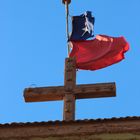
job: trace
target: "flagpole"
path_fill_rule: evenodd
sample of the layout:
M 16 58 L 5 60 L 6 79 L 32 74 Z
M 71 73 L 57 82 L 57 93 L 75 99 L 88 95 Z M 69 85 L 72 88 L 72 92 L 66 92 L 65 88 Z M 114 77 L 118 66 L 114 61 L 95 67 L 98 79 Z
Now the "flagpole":
M 62 0 L 63 4 L 65 4 L 66 18 L 66 33 L 67 41 L 69 41 L 69 17 L 68 19 L 69 13 L 69 5 L 71 1 L 72 0 Z M 70 51 L 70 47 L 69 42 L 67 42 L 67 46 L 68 52 L 67 50 L 68 54 L 68 58 L 69 57 Z

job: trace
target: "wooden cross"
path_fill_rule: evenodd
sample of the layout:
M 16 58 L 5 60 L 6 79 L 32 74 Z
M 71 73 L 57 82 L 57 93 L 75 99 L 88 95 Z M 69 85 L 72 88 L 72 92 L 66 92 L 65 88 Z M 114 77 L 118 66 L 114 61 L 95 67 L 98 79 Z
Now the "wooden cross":
M 92 98 L 111 97 L 116 96 L 116 88 L 115 83 L 108 83 L 94 84 L 76 85 L 76 66 L 75 59 L 73 58 L 66 58 L 65 63 L 65 69 L 64 86 L 50 87 L 43 87 L 31 88 L 27 88 L 24 90 L 24 94 L 25 102 L 34 102 L 51 101 L 64 100 L 64 104 L 63 119 L 67 121 L 71 120 L 75 120 L 75 100 L 78 99 Z

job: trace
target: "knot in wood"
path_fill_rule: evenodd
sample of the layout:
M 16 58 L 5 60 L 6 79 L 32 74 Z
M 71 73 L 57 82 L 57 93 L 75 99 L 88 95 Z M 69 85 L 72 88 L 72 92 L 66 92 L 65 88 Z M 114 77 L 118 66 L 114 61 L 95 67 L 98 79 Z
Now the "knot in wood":
M 72 102 L 72 100 L 70 99 L 66 99 L 66 102 Z
M 28 92 L 32 92 L 32 88 L 27 88 L 23 91 L 26 92 L 24 91 Z
M 57 92 L 57 88 L 53 88 L 52 91 L 52 93 L 56 93 Z
M 72 68 L 68 68 L 67 67 L 66 72 L 71 72 L 72 70 Z
M 70 94 L 73 90 L 73 87 L 71 86 L 66 86 L 65 89 L 65 91 L 69 93 L 70 91 Z
M 70 109 L 66 108 L 65 111 L 66 112 L 71 112 Z
M 95 88 L 96 91 L 100 91 L 100 88 L 98 87 Z
M 113 90 L 116 88 L 114 86 L 110 86 L 110 89 Z
M 73 60 L 73 58 L 66 58 L 67 63 L 68 62 L 72 62 Z M 68 0 L 64 0 L 66 1 Z
M 81 92 L 84 93 L 85 92 L 85 88 L 81 88 Z
M 66 71 L 72 71 L 73 70 L 73 66 L 75 65 L 67 64 L 66 69 Z

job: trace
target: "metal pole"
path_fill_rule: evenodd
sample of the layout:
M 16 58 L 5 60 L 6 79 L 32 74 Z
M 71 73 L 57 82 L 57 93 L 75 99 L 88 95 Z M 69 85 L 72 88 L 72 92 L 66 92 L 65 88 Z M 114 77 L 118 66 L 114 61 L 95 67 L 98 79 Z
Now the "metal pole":
M 69 10 L 68 1 L 66 0 L 65 2 L 66 16 L 66 31 L 67 41 L 70 41 L 69 40 L 69 17 L 68 19 L 69 14 Z M 70 50 L 69 42 L 67 42 L 68 52 L 68 56 L 69 58 Z

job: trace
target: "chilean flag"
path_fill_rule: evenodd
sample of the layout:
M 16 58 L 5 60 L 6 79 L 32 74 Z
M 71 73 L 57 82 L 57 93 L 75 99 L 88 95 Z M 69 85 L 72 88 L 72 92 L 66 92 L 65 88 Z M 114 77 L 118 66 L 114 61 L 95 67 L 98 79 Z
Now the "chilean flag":
M 93 40 L 75 41 L 71 41 L 72 43 L 72 50 L 70 54 L 70 57 L 75 57 L 76 59 L 76 65 L 77 69 L 90 70 L 97 70 L 111 65 L 119 62 L 125 58 L 123 54 L 129 50 L 129 45 L 125 38 L 123 36 L 119 37 L 113 37 L 105 35 L 97 35 Z

